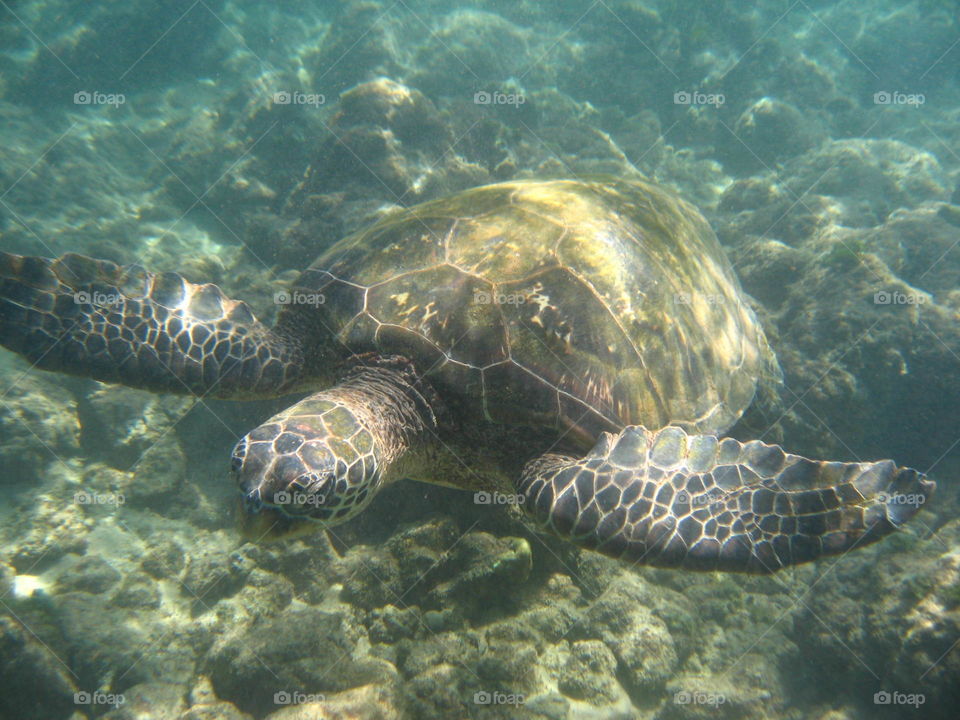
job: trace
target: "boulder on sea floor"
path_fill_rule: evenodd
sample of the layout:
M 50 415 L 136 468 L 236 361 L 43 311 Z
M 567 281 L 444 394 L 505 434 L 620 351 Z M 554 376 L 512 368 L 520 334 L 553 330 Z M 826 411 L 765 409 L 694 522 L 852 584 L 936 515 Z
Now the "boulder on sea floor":
M 334 693 L 370 684 L 391 684 L 396 676 L 396 669 L 389 662 L 369 654 L 365 629 L 357 621 L 355 614 L 345 607 L 329 610 L 312 607 L 291 607 L 252 626 L 237 628 L 216 641 L 203 663 L 218 696 L 235 703 L 242 709 L 261 716 L 275 708 L 277 699 L 298 694 L 304 695 Z
M 47 475 L 45 468 L 80 454 L 80 428 L 76 399 L 53 380 L 36 372 L 18 372 L 15 365 L 10 382 L 4 384 L 0 412 L 0 435 L 3 439 L 0 449 L 0 464 L 4 468 L 3 481 L 5 485 L 19 483 L 40 484 Z

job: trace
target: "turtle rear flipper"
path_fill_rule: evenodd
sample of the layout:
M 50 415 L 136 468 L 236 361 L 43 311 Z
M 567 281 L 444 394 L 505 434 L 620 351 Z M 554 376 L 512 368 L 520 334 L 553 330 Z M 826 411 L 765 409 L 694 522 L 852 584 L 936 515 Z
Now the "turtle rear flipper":
M 176 273 L 151 273 L 136 265 L 124 266 L 71 253 L 55 259 L 0 253 L 0 344 L 24 356 L 36 367 L 157 391 L 231 397 L 275 395 L 291 390 L 300 373 L 303 358 L 294 338 L 281 337 L 259 322 L 244 303 L 228 299 L 217 286 L 192 284 Z
M 580 460 L 548 454 L 528 464 L 518 485 L 527 511 L 544 527 L 578 544 L 612 556 L 647 565 L 763 574 L 869 544 L 900 528 L 932 494 L 936 485 L 914 469 L 898 468 L 891 460 L 868 463 L 820 462 L 785 453 L 781 448 L 756 441 L 745 443 L 703 435 L 690 435 L 676 426 L 654 432 L 632 425 L 615 437 L 606 433 L 590 453 Z

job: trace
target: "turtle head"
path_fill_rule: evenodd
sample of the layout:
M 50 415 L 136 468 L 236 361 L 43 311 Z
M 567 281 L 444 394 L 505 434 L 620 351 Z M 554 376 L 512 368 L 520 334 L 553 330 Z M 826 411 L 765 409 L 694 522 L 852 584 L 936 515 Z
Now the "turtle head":
M 241 531 L 250 540 L 286 539 L 344 522 L 360 512 L 369 502 L 381 484 L 381 470 L 376 453 L 375 439 L 347 406 L 318 393 L 285 410 L 249 433 L 237 443 L 233 452 L 231 470 L 240 492 Z

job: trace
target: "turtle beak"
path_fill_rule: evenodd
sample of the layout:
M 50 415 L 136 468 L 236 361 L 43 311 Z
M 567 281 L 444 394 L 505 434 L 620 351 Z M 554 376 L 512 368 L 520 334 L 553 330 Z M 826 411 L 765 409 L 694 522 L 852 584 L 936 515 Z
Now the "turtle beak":
M 319 529 L 319 524 L 306 519 L 291 518 L 275 508 L 263 507 L 258 498 L 254 499 L 250 497 L 253 493 L 249 493 L 238 498 L 236 509 L 240 533 L 245 540 L 256 543 L 262 543 L 290 539 L 314 533 Z

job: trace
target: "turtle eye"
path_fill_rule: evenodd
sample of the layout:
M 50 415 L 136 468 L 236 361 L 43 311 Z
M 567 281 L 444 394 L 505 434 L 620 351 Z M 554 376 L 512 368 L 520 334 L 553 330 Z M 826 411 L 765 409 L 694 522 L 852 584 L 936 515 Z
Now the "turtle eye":
M 289 486 L 289 489 L 302 492 L 306 492 L 309 486 L 312 473 L 306 473 L 299 476 L 292 481 Z
M 291 490 L 298 490 L 307 493 L 318 493 L 323 487 L 329 483 L 330 479 L 329 475 L 325 473 L 321 474 L 314 472 L 308 472 L 300 475 L 293 480 L 290 484 Z

